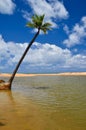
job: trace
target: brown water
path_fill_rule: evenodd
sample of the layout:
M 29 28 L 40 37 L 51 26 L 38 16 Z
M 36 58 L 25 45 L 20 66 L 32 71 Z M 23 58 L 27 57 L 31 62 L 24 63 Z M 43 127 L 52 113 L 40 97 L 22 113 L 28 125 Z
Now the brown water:
M 38 77 L 33 77 L 15 78 L 12 88 L 12 91 L 0 91 L 0 130 L 86 130 L 86 77 L 84 76 L 36 76 Z

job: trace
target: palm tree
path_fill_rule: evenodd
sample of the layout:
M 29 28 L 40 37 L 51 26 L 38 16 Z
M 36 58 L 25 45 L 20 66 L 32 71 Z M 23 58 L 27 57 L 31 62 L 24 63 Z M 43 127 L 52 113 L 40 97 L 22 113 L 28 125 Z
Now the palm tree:
M 41 16 L 37 15 L 35 15 L 32 17 L 32 21 L 27 23 L 26 27 L 27 25 L 27 27 L 36 28 L 37 30 L 37 31 L 33 38 L 30 42 L 23 54 L 18 63 L 13 73 L 8 82 L 4 82 L 3 79 L 0 84 L 0 90 L 3 89 L 10 89 L 11 91 L 11 88 L 12 82 L 15 76 L 15 74 L 16 74 L 18 69 L 26 54 L 35 40 L 39 34 L 40 32 L 40 30 L 44 32 L 46 35 L 47 30 L 50 30 L 51 28 L 50 29 L 51 25 L 51 24 L 47 22 L 48 23 L 44 23 L 44 16 L 46 15 L 39 15 Z

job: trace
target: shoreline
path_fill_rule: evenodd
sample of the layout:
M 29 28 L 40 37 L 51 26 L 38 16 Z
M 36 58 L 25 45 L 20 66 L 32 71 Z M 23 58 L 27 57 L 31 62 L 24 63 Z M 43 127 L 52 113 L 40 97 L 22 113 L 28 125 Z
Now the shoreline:
M 26 77 L 39 76 L 86 76 L 86 72 L 65 72 L 63 73 L 58 73 L 54 74 L 56 73 L 48 74 L 28 74 L 18 73 L 14 76 L 17 77 Z M 10 77 L 12 75 L 9 73 L 0 73 L 0 77 Z

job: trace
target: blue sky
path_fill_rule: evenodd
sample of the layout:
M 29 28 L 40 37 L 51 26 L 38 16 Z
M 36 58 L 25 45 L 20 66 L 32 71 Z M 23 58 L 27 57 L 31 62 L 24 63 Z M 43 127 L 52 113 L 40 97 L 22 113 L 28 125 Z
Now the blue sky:
M 27 73 L 50 73 L 65 72 L 82 71 L 86 71 L 86 0 L 54 0 L 0 0 L 0 72 L 13 72 L 13 71 L 21 56 L 28 44 L 31 39 L 36 32 L 34 32 L 36 31 L 26 27 L 26 23 L 31 20 L 32 14 L 36 14 L 40 15 L 45 14 L 45 22 L 49 22 L 52 23 L 52 31 L 49 31 L 45 36 L 42 32 L 36 40 L 25 58 L 18 71 L 18 72 Z

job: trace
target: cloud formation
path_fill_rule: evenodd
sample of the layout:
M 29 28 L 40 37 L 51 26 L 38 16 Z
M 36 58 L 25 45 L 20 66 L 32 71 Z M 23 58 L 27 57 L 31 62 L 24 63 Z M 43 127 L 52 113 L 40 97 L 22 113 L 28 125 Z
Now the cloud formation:
M 13 2 L 12 0 L 0 0 L 0 13 L 3 14 L 10 14 L 8 15 L 13 14 L 14 10 L 16 6 Z
M 21 67 L 20 66 L 20 71 L 23 72 L 56 72 L 69 70 L 69 71 L 73 70 L 72 71 L 77 69 L 77 71 L 79 71 L 85 69 L 86 69 L 86 55 L 82 54 L 80 54 L 72 55 L 71 51 L 68 49 L 63 49 L 53 44 L 46 43 L 44 44 L 39 43 L 35 42 L 25 58 Z M 15 67 L 15 66 L 18 62 L 21 56 L 28 44 L 29 43 L 23 43 L 6 42 L 5 41 L 0 34 L 0 71 L 10 71 L 12 72 Z
M 64 40 L 63 43 L 66 44 L 67 47 L 70 47 L 83 43 L 82 41 L 83 41 L 85 37 L 86 39 L 86 16 L 82 17 L 82 18 L 80 22 L 80 23 L 75 24 L 75 25 L 71 31 L 69 31 L 67 26 L 66 25 L 64 29 L 68 35 L 68 39 Z
M 66 19 L 68 16 L 68 12 L 64 6 L 65 5 L 61 2 L 57 0 L 47 0 L 49 1 L 45 0 L 27 0 L 28 4 L 32 9 L 33 13 L 36 14 L 40 15 L 45 14 L 45 19 L 47 22 L 51 22 L 54 28 L 55 27 L 57 26 L 55 20 L 56 19 Z M 29 16 L 28 12 L 24 12 L 24 16 L 28 21 L 28 16 Z

